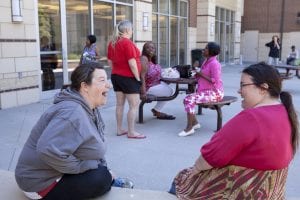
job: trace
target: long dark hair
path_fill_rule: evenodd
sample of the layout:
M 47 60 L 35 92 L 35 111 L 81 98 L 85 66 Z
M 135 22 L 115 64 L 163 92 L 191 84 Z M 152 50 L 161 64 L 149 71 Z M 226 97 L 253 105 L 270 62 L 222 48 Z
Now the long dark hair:
M 152 44 L 150 43 L 155 44 L 152 42 L 147 42 L 143 45 L 142 54 L 142 55 L 147 57 L 148 59 L 149 57 L 150 56 L 146 53 L 146 49 L 147 45 Z M 155 64 L 157 64 L 157 55 L 156 54 L 151 57 L 151 62 Z
M 285 91 L 282 91 L 282 81 L 280 77 L 279 73 L 277 69 L 263 62 L 259 63 L 255 64 L 248 67 L 243 70 L 243 73 L 245 73 L 251 76 L 254 84 L 259 87 L 264 83 L 268 84 L 269 88 L 267 90 L 271 97 L 277 98 L 281 98 L 280 99 L 282 103 L 285 107 L 287 111 L 292 131 L 291 136 L 291 142 L 293 149 L 294 156 L 298 148 L 299 142 L 299 129 L 298 131 L 299 125 L 298 118 L 293 104 L 292 97 L 290 93 Z

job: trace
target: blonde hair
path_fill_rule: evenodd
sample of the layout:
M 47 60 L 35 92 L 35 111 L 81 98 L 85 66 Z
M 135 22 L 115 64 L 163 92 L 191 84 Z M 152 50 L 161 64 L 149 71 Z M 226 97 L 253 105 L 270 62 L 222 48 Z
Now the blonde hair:
M 131 22 L 127 20 L 122 20 L 124 21 L 120 21 L 114 28 L 114 29 L 111 42 L 111 43 L 114 48 L 116 43 L 117 43 L 118 39 L 124 35 L 126 31 L 131 30 L 132 30 L 132 24 Z

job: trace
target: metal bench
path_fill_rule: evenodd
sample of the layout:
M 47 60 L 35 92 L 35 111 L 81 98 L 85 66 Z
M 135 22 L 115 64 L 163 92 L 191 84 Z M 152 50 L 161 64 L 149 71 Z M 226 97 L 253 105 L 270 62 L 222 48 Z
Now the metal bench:
M 143 107 L 145 103 L 150 103 L 153 101 L 169 101 L 175 99 L 178 95 L 180 91 L 184 91 L 187 94 L 194 92 L 195 89 L 194 89 L 197 82 L 198 81 L 194 78 L 161 78 L 161 81 L 165 82 L 169 84 L 176 84 L 176 87 L 175 92 L 172 96 L 168 96 L 160 97 L 152 95 L 148 95 L 147 94 L 146 99 L 141 99 L 141 101 L 139 105 L 139 118 L 138 122 L 141 123 L 143 123 Z M 189 86 L 187 87 L 179 87 L 180 84 L 183 84 Z
M 221 108 L 225 105 L 230 105 L 232 103 L 237 101 L 238 99 L 237 97 L 231 96 L 224 96 L 222 100 L 218 102 L 202 103 L 197 104 L 198 106 L 198 115 L 202 114 L 202 108 L 209 108 L 217 111 L 217 129 L 216 131 L 220 130 L 222 126 L 222 112 Z
M 293 74 L 291 73 L 285 74 L 287 73 L 278 73 L 280 74 L 280 78 L 283 80 L 285 80 L 293 78 Z
M 145 103 L 151 103 L 153 101 L 169 101 L 175 99 L 178 95 L 180 90 L 178 84 L 176 84 L 176 88 L 174 94 L 172 96 L 168 96 L 160 97 L 152 95 L 147 94 L 146 99 L 141 99 L 141 101 L 139 105 L 139 123 L 143 123 L 143 107 Z

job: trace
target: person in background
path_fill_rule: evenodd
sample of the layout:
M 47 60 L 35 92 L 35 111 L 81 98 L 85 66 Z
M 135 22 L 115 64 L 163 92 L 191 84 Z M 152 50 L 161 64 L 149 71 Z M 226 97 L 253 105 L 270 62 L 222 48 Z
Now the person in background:
M 78 64 L 85 64 L 89 62 L 97 62 L 97 61 L 100 57 L 98 47 L 97 49 L 96 42 L 97 40 L 95 35 L 88 35 L 86 39 L 86 44 L 84 48 L 80 59 L 80 63 Z
M 265 44 L 265 46 L 270 48 L 268 62 L 269 65 L 275 64 L 273 65 L 278 65 L 279 61 L 280 51 L 280 40 L 278 36 L 274 35 L 271 42 Z
M 201 126 L 198 122 L 195 115 L 195 108 L 197 103 L 212 102 L 216 102 L 222 100 L 224 94 L 223 85 L 221 77 L 221 64 L 217 61 L 217 56 L 220 52 L 220 47 L 217 43 L 213 42 L 209 42 L 206 46 L 203 53 L 206 58 L 201 67 L 201 69 L 196 70 L 196 78 L 198 79 L 198 83 L 197 92 L 190 94 L 185 97 L 183 102 L 184 104 L 185 110 L 187 113 L 187 124 L 185 129 L 178 134 L 178 135 L 182 137 L 190 135 L 194 133 L 195 129 L 199 129 Z
M 58 64 L 58 59 L 56 53 L 54 53 L 52 52 L 56 50 L 54 43 L 50 43 L 49 38 L 46 36 L 42 36 L 40 40 L 40 48 L 41 54 L 40 53 L 41 68 L 42 72 L 43 70 L 42 79 L 42 89 L 44 90 L 42 91 L 55 89 L 55 75 L 53 70 L 57 68 Z
M 107 55 L 109 65 L 112 69 L 111 75 L 111 79 L 116 96 L 117 105 L 116 106 L 117 132 L 117 136 L 126 135 L 131 139 L 143 139 L 147 137 L 142 134 L 135 131 L 135 125 L 136 115 L 138 108 L 140 100 L 141 80 L 140 74 L 141 70 L 140 53 L 139 49 L 136 46 L 130 39 L 132 36 L 133 30 L 131 21 L 124 20 L 119 22 L 116 26 L 114 30 L 113 37 L 111 41 L 108 46 Z M 129 107 L 127 115 L 127 119 L 128 131 L 122 128 L 123 115 L 125 102 L 127 99 Z
M 146 98 L 148 94 L 156 96 L 171 96 L 174 92 L 172 88 L 167 84 L 164 82 L 160 81 L 161 77 L 161 67 L 157 62 L 157 58 L 155 50 L 155 47 L 153 42 L 146 42 L 143 47 L 141 61 L 142 68 L 141 75 L 142 86 L 141 93 L 141 98 Z M 162 109 L 167 102 L 168 101 L 158 101 L 153 109 L 151 109 L 153 115 L 159 119 L 174 120 L 175 118 L 174 116 L 161 112 Z
M 55 96 L 53 105 L 47 110 L 43 114 L 33 128 L 30 135 L 23 148 L 17 163 L 15 171 L 15 177 L 18 185 L 30 199 L 61 200 L 80 200 L 92 198 L 103 195 L 110 190 L 111 186 L 134 186 L 126 179 L 114 179 L 107 166 L 105 157 L 106 147 L 106 143 L 104 135 L 104 123 L 101 116 L 99 106 L 106 104 L 108 92 L 111 86 L 107 79 L 106 71 L 97 63 L 89 63 L 77 67 L 73 72 L 71 76 L 71 86 L 63 90 Z
M 295 46 L 293 46 L 295 45 L 291 46 L 291 51 L 288 56 L 287 59 L 286 64 L 289 65 L 293 65 L 295 64 L 295 60 L 299 58 L 299 53 Z
M 193 167 L 182 171 L 176 176 L 170 191 L 181 199 L 189 200 L 194 198 L 201 199 L 238 199 L 284 199 L 285 185 L 287 175 L 288 167 L 298 148 L 299 142 L 299 124 L 292 100 L 292 96 L 288 92 L 282 91 L 282 82 L 278 71 L 273 67 L 264 63 L 258 63 L 245 68 L 242 72 L 239 93 L 242 99 L 242 106 L 243 110 L 229 121 L 218 132 L 214 134 L 210 141 L 202 146 L 200 154 Z

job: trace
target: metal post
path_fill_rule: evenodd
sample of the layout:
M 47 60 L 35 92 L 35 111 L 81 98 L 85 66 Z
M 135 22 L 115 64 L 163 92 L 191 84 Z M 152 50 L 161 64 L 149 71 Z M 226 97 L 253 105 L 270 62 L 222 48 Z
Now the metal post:
M 282 60 L 282 55 L 283 39 L 284 19 L 285 4 L 285 0 L 282 0 L 281 13 L 280 29 L 280 38 L 281 42 L 280 53 L 280 60 Z

